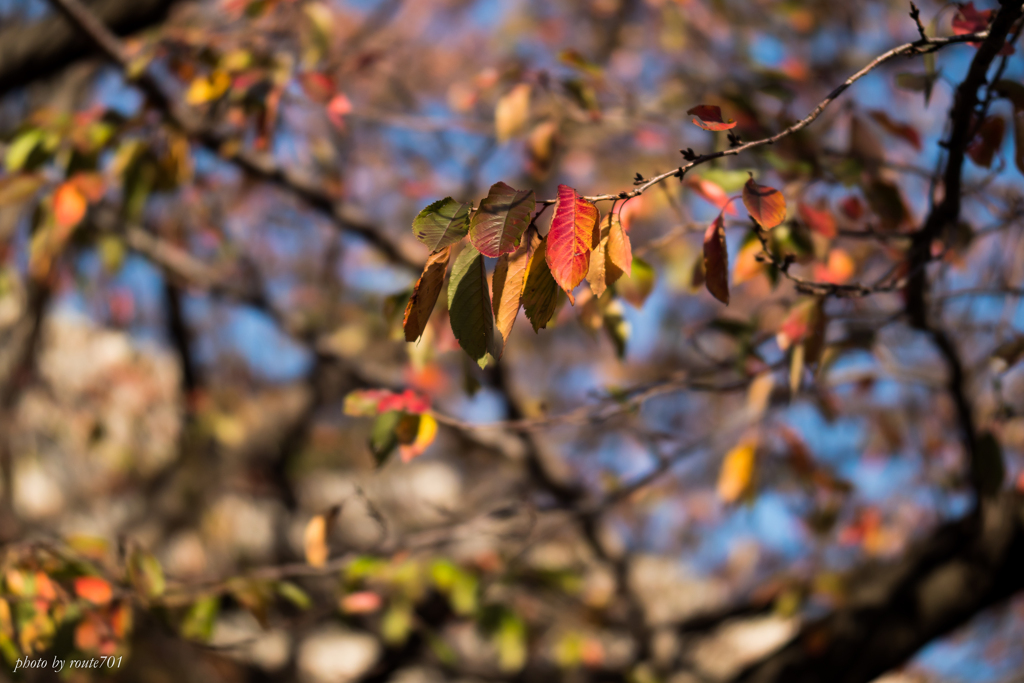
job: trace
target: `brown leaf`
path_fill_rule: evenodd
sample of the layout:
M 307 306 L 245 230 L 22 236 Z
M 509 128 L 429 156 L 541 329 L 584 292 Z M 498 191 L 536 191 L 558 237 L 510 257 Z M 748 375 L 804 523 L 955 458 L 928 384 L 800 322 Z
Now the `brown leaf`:
M 989 168 L 995 155 L 1002 143 L 1005 132 L 1005 122 L 1003 118 L 998 116 L 988 116 L 982 122 L 974 139 L 967 147 L 965 151 L 974 163 L 985 168 Z
M 772 229 L 782 223 L 786 217 L 786 207 L 783 195 L 777 189 L 757 184 L 752 177 L 744 185 L 742 197 L 744 205 L 752 217 L 766 230 Z
M 495 347 L 491 355 L 500 360 L 521 306 L 527 271 L 530 259 L 540 239 L 535 228 L 530 228 L 523 237 L 520 247 L 514 252 L 504 254 L 498 258 L 492 281 L 493 285 L 492 308 L 494 313 L 496 334 L 494 340 Z
M 704 259 L 705 283 L 708 290 L 715 298 L 728 305 L 730 300 L 728 278 L 728 260 L 727 247 L 725 238 L 723 214 L 719 214 L 712 224 L 706 230 L 704 238 Z
M 429 256 L 425 267 L 415 286 L 414 291 L 406 307 L 403 320 L 403 326 L 406 342 L 412 342 L 416 341 L 422 336 L 443 285 L 444 278 L 450 257 L 451 246 L 447 246 Z

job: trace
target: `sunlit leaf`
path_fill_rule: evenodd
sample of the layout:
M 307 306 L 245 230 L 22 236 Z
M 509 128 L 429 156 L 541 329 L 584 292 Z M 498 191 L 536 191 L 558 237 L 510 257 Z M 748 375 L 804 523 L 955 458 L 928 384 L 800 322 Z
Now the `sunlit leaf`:
M 24 132 L 14 139 L 7 148 L 5 156 L 5 165 L 8 172 L 13 173 L 21 170 L 26 164 L 30 156 L 43 141 L 44 133 L 41 129 L 31 129 Z
M 728 258 L 723 215 L 720 213 L 705 232 L 703 244 L 703 258 L 705 277 L 705 283 L 708 290 L 715 298 L 727 305 L 730 299 L 728 277 Z
M 97 605 L 104 605 L 110 602 L 113 596 L 112 588 L 109 582 L 99 577 L 92 576 L 77 577 L 74 581 L 74 589 L 77 596 Z
M 209 595 L 198 599 L 189 609 L 181 625 L 181 635 L 186 638 L 203 642 L 208 641 L 212 633 L 220 605 L 220 599 L 218 595 Z
M 64 229 L 74 228 L 85 216 L 87 209 L 87 201 L 85 197 L 75 184 L 70 182 L 65 182 L 58 187 L 54 195 L 54 218 L 58 227 Z
M 458 203 L 450 197 L 446 197 L 431 204 L 422 210 L 415 218 L 412 225 L 413 231 L 417 239 L 428 247 L 432 252 L 436 252 L 461 240 L 469 232 L 469 212 L 472 207 L 471 203 Z
M 186 102 L 193 106 L 201 105 L 217 99 L 224 95 L 231 86 L 231 76 L 223 70 L 217 70 L 206 76 L 199 76 L 192 81 L 185 95 Z
M 766 273 L 767 265 L 756 258 L 763 252 L 762 244 L 755 234 L 750 233 L 742 245 L 734 260 L 732 283 L 737 286 L 754 278 L 758 275 Z
M 529 261 L 540 239 L 535 229 L 530 229 L 524 236 L 518 249 L 514 252 L 500 256 L 492 276 L 493 292 L 492 306 L 494 315 L 496 332 L 494 339 L 495 347 L 491 354 L 500 360 L 521 306 Z
M 416 284 L 405 310 L 403 323 L 406 342 L 415 342 L 422 336 L 439 295 L 443 287 L 444 279 L 450 257 L 451 246 L 445 246 L 441 250 L 431 254 L 428 259 L 423 271 Z
M 546 261 L 546 254 L 547 238 L 541 240 L 530 257 L 522 301 L 525 313 L 536 332 L 547 325 L 555 311 L 557 300 L 558 285 L 552 276 Z
M 492 346 L 494 324 L 486 276 L 483 256 L 471 245 L 467 245 L 455 260 L 449 282 L 448 295 L 449 316 L 452 330 L 461 347 L 473 359 L 481 363 Z
M 717 491 L 720 499 L 727 503 L 734 503 L 750 490 L 753 480 L 756 458 L 756 442 L 744 441 L 729 451 L 724 457 L 718 478 Z
M 565 185 L 558 185 L 558 194 L 550 229 L 547 236 L 546 258 L 551 274 L 555 281 L 568 295 L 571 303 L 574 303 L 573 290 L 585 277 L 589 269 L 591 253 L 599 240 L 598 221 L 598 210 L 593 204 L 586 200 L 574 189 Z
M 434 440 L 438 430 L 438 424 L 435 418 L 429 414 L 423 414 L 416 418 L 416 428 L 409 442 L 399 434 L 399 451 L 402 462 L 406 463 L 424 453 Z
M 517 135 L 524 130 L 529 120 L 529 116 L 531 92 L 531 86 L 526 83 L 520 83 L 498 100 L 495 111 L 495 126 L 498 142 L 502 143 Z
M 736 214 L 738 211 L 735 206 L 729 203 L 729 195 L 719 184 L 705 177 L 686 178 L 685 186 L 691 189 L 697 194 L 720 210 L 730 214 Z
M 622 226 L 619 213 L 613 212 L 603 217 L 600 223 L 600 241 L 591 256 L 587 279 L 595 297 L 600 297 L 605 290 L 621 278 L 624 273 L 631 272 L 633 257 L 629 238 Z
M 315 567 L 320 567 L 325 564 L 329 556 L 329 538 L 340 511 L 336 505 L 326 512 L 312 517 L 306 525 L 303 537 L 304 552 L 307 563 Z
M 786 207 L 783 195 L 777 189 L 760 185 L 751 177 L 744 186 L 742 198 L 744 205 L 751 216 L 766 230 L 771 229 L 781 224 L 786 219 Z
M 470 239 L 475 249 L 485 256 L 494 258 L 514 250 L 519 243 L 532 218 L 536 203 L 533 190 L 518 191 L 502 182 L 494 184 L 472 218 L 469 230 Z
M 699 105 L 688 110 L 687 115 L 694 117 L 692 121 L 695 125 L 705 130 L 712 131 L 722 131 L 734 128 L 737 124 L 733 119 L 723 120 L 722 113 L 720 107 L 713 105 Z

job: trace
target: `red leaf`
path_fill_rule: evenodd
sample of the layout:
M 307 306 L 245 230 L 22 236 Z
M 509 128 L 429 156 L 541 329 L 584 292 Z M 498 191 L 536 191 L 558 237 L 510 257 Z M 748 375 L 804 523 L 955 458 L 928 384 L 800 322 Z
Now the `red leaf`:
M 840 208 L 846 216 L 852 220 L 858 220 L 864 216 L 864 206 L 860 199 L 855 195 L 851 195 L 840 201 Z
M 476 250 L 485 256 L 494 258 L 515 250 L 524 232 L 530 223 L 535 207 L 535 198 L 532 190 L 517 191 L 503 182 L 498 182 L 491 187 L 487 196 L 480 204 L 470 223 L 469 234 L 470 240 Z
M 918 151 L 922 150 L 922 145 L 920 136 L 916 129 L 909 124 L 892 120 L 884 111 L 878 110 L 870 111 L 870 116 L 889 134 L 904 140 L 912 146 Z
M 713 105 L 699 105 L 687 110 L 687 115 L 693 116 L 692 122 L 699 127 L 705 130 L 712 131 L 719 131 L 728 130 L 735 127 L 737 124 L 734 120 L 730 119 L 726 121 L 722 119 L 722 113 L 720 107 Z
M 975 163 L 982 167 L 989 168 L 995 155 L 1002 143 L 1005 131 L 1005 121 L 999 116 L 989 116 L 982 122 L 974 139 L 967 147 L 965 151 Z
M 340 93 L 331 98 L 326 107 L 327 114 L 330 121 L 339 130 L 344 129 L 344 117 L 351 112 L 353 108 L 349 99 L 344 94 Z
M 725 238 L 723 214 L 719 214 L 712 224 L 705 231 L 703 250 L 704 248 L 705 283 L 708 290 L 715 298 L 728 305 L 730 300 L 728 280 L 728 261 L 727 246 Z
M 751 177 L 744 186 L 742 198 L 745 206 L 752 217 L 766 230 L 774 228 L 783 222 L 786 216 L 786 209 L 784 197 L 779 191 L 771 187 L 759 185 Z
M 382 600 L 380 595 L 371 591 L 360 591 L 346 595 L 341 601 L 341 607 L 342 611 L 348 614 L 364 614 L 376 612 L 382 607 Z
M 591 253 L 599 238 L 599 233 L 597 228 L 598 210 L 593 204 L 586 200 L 574 189 L 565 185 L 559 185 L 556 205 L 547 239 L 546 259 L 552 275 L 558 285 L 568 294 L 570 302 L 574 304 L 573 289 L 581 282 L 588 272 Z
M 428 411 L 430 407 L 429 399 L 411 390 L 406 389 L 400 395 L 385 389 L 367 389 L 353 391 L 346 395 L 343 406 L 343 413 L 348 416 L 365 417 L 372 417 L 392 410 L 414 414 L 420 414 Z
M 686 180 L 685 184 L 702 198 L 709 202 L 721 210 L 725 209 L 726 213 L 734 214 L 738 213 L 737 209 L 729 203 L 729 196 L 722 187 L 712 181 L 701 178 L 692 178 Z
M 952 21 L 952 30 L 955 35 L 961 35 L 980 32 L 988 28 L 994 14 L 994 10 L 976 10 L 973 2 L 958 5 L 958 11 Z M 1013 54 L 1015 48 L 1010 44 L 1004 44 L 1000 50 L 999 55 L 1006 55 Z M 974 47 L 980 47 L 981 42 L 976 41 L 969 43 Z
M 83 576 L 75 579 L 74 584 L 74 589 L 77 596 L 98 605 L 104 605 L 110 602 L 113 596 L 111 585 L 105 580 L 101 578 L 93 576 Z
M 798 202 L 797 207 L 800 217 L 810 230 L 830 239 L 836 237 L 837 232 L 835 219 L 827 207 L 820 208 L 814 208 L 802 202 Z

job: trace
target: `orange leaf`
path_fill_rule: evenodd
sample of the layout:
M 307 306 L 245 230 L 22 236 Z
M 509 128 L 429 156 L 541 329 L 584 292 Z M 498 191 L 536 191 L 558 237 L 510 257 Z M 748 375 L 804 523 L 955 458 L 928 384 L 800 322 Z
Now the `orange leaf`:
M 493 287 L 492 306 L 497 334 L 494 338 L 496 347 L 492 352 L 496 359 L 500 359 L 521 306 L 529 260 L 539 239 L 535 229 L 530 229 L 524 236 L 519 249 L 514 252 L 501 255 L 498 260 L 493 275 Z
M 108 581 L 101 578 L 93 576 L 83 576 L 75 579 L 74 584 L 74 589 L 77 596 L 98 605 L 104 605 L 110 602 L 113 596 L 112 588 Z
M 87 208 L 86 198 L 73 182 L 68 181 L 60 185 L 54 195 L 54 217 L 59 228 L 69 229 L 75 227 L 84 218 Z
M 713 223 L 707 228 L 704 238 L 704 264 L 707 289 L 715 298 L 728 305 L 730 300 L 728 281 L 728 261 L 727 246 L 725 238 L 723 214 L 719 214 Z
M 777 189 L 757 184 L 752 177 L 744 185 L 742 197 L 744 205 L 752 217 L 766 230 L 774 228 L 783 222 L 786 216 L 786 207 L 783 195 Z
M 836 237 L 837 232 L 835 219 L 832 214 L 827 208 L 814 208 L 803 202 L 798 202 L 797 207 L 800 217 L 810 230 L 830 239 Z
M 733 503 L 740 499 L 751 487 L 756 459 L 756 443 L 748 441 L 744 441 L 725 454 L 720 472 L 717 487 L 718 495 L 724 502 Z
M 406 342 L 415 342 L 422 336 L 437 299 L 443 287 L 444 277 L 448 266 L 451 249 L 450 245 L 429 256 L 423 271 L 416 284 L 412 295 L 406 307 L 403 322 Z
M 342 611 L 348 614 L 364 614 L 376 612 L 382 607 L 382 600 L 380 595 L 371 591 L 359 591 L 347 595 L 342 598 L 340 605 Z
M 586 200 L 574 189 L 565 185 L 559 185 L 555 209 L 547 239 L 546 259 L 554 280 L 568 295 L 571 303 L 575 303 L 572 291 L 585 277 L 589 269 L 591 252 L 599 240 L 598 221 L 598 210 L 593 204 Z
M 325 513 L 314 516 L 308 522 L 304 531 L 304 553 L 308 564 L 315 567 L 322 567 L 326 562 L 329 555 L 329 536 L 340 511 L 339 507 L 335 506 Z
M 47 574 L 38 571 L 35 575 L 35 595 L 44 600 L 49 601 L 55 600 L 57 596 L 54 586 Z
M 83 652 L 94 652 L 99 648 L 101 641 L 101 635 L 98 626 L 98 619 L 95 615 L 90 613 L 75 627 L 74 640 L 75 648 Z
M 713 105 L 699 105 L 688 110 L 687 115 L 693 116 L 692 122 L 699 127 L 705 130 L 712 131 L 722 131 L 731 129 L 737 125 L 735 121 L 731 119 L 724 121 L 720 107 Z
M 763 249 L 760 241 L 755 238 L 749 241 L 741 247 L 739 252 L 736 256 L 733 271 L 733 284 L 737 286 L 753 278 L 765 271 L 765 265 L 757 260 L 757 255 L 761 253 Z
M 353 107 L 351 101 L 342 92 L 330 99 L 326 107 L 328 118 L 335 127 L 340 130 L 344 129 L 344 117 L 352 111 Z

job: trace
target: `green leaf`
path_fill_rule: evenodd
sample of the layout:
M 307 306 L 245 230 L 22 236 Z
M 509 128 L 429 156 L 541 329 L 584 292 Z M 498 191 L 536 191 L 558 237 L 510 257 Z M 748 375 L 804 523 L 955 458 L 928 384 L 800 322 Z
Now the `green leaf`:
M 13 140 L 6 150 L 5 163 L 6 167 L 9 172 L 15 172 L 21 170 L 25 165 L 32 153 L 43 140 L 43 131 L 40 129 L 32 129 L 23 133 Z
M 532 255 L 528 266 L 522 301 L 525 313 L 536 332 L 545 327 L 555 312 L 557 296 L 559 289 L 548 267 L 545 254 L 547 241 L 545 237 L 537 246 Z
M 469 229 L 469 214 L 472 204 L 457 202 L 450 197 L 446 197 L 431 204 L 422 210 L 414 219 L 412 227 L 416 238 L 430 248 L 432 252 L 436 252 L 461 240 L 467 233 Z
M 139 593 L 149 599 L 157 598 L 162 595 L 166 587 L 166 582 L 162 568 L 157 558 L 147 551 L 138 548 L 130 556 L 128 569 L 131 582 Z
M 277 593 L 300 610 L 308 610 L 312 605 L 311 597 L 301 588 L 292 582 L 282 581 L 276 584 Z
M 390 453 L 397 445 L 398 441 L 396 430 L 403 414 L 398 411 L 388 411 L 376 417 L 371 430 L 370 449 L 379 465 L 383 464 Z
M 501 181 L 491 187 L 488 195 L 481 203 L 471 222 L 469 230 L 470 239 L 476 250 L 488 257 L 496 257 L 512 251 L 517 247 L 524 232 L 530 223 L 536 204 L 533 190 L 517 191 Z
M 219 595 L 210 595 L 199 599 L 190 607 L 181 625 L 181 633 L 184 638 L 206 642 L 212 634 L 214 623 L 219 610 L 220 602 Z
M 507 611 L 502 618 L 494 638 L 494 642 L 499 654 L 499 666 L 502 671 L 509 672 L 519 671 L 524 665 L 526 660 L 526 627 L 523 621 L 513 613 Z
M 624 299 L 636 308 L 641 308 L 654 288 L 656 279 L 655 271 L 652 266 L 639 257 L 633 257 L 631 271 L 629 278 L 619 280 L 616 286 L 617 293 Z
M 468 355 L 479 363 L 483 360 L 491 347 L 494 323 L 483 257 L 472 245 L 467 245 L 455 260 L 449 282 L 448 295 L 449 314 L 452 330 L 460 345 Z

